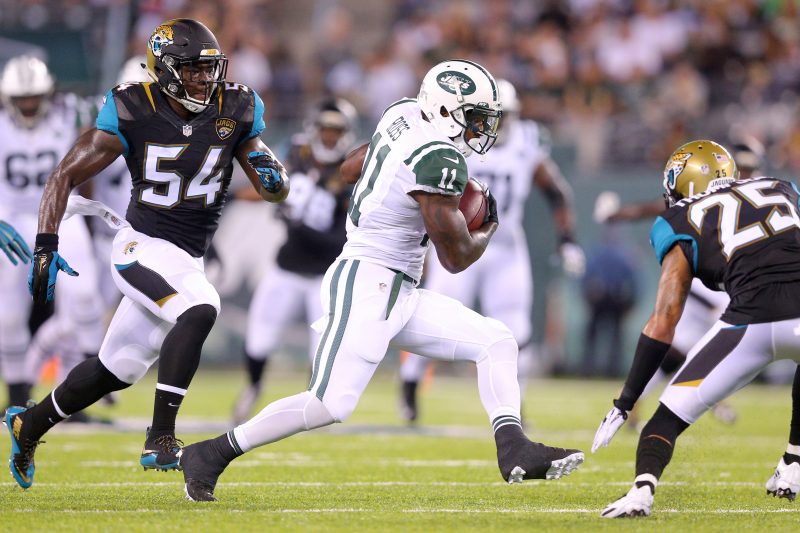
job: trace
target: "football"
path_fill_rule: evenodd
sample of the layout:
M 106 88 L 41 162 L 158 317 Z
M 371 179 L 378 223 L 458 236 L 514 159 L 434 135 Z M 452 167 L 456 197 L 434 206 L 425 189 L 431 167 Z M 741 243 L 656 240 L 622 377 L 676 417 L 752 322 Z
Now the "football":
M 479 182 L 474 178 L 470 178 L 467 183 L 459 203 L 459 208 L 465 219 L 469 231 L 473 231 L 479 229 L 483 224 L 486 216 L 487 208 L 487 203 L 483 188 Z

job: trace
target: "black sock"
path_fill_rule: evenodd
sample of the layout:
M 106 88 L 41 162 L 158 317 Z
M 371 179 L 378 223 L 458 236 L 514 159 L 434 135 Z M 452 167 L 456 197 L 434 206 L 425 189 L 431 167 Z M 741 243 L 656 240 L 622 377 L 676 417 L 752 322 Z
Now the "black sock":
M 509 447 L 509 446 L 522 440 L 528 440 L 522 430 L 520 421 L 516 417 L 510 416 L 503 416 L 496 418 L 493 422 L 493 428 L 496 428 L 494 435 L 498 451 Z
M 417 397 L 418 381 L 402 381 L 402 393 L 405 404 L 416 413 L 417 409 Z
M 83 361 L 74 367 L 65 380 L 54 390 L 53 394 L 59 408 L 68 415 L 78 412 L 95 403 L 106 394 L 129 387 L 131 385 L 120 380 L 103 365 L 98 358 L 91 358 Z
M 800 455 L 790 454 L 792 453 L 785 452 L 783 456 L 784 463 L 788 465 L 788 464 L 795 463 L 800 463 Z
M 228 463 L 237 457 L 241 456 L 244 453 L 241 449 L 234 435 L 234 431 L 232 430 L 211 440 L 210 445 L 226 463 Z
M 150 430 L 150 436 L 154 437 L 166 434 L 174 434 L 175 430 L 175 423 L 178 412 L 184 396 L 178 393 L 157 389 L 155 395 L 152 424 Z
M 664 405 L 660 404 L 656 412 L 642 430 L 636 456 L 636 476 L 643 474 L 650 474 L 659 479 L 672 457 L 675 443 L 677 438 L 689 425 L 674 414 Z
M 60 415 L 58 410 L 54 404 L 51 393 L 46 396 L 41 402 L 26 412 L 30 417 L 25 422 L 30 425 L 30 433 L 27 435 L 34 440 L 38 440 L 50 429 L 58 423 L 65 419 Z
M 25 406 L 30 397 L 32 385 L 29 383 L 16 383 L 12 384 L 8 384 L 8 402 L 9 406 Z
M 175 325 L 166 336 L 161 348 L 159 361 L 158 380 L 159 385 L 184 391 L 188 388 L 199 364 L 202 346 L 215 322 L 217 312 L 212 305 L 203 304 L 191 308 L 179 316 Z M 156 389 L 151 433 L 174 433 L 175 421 L 183 396 L 177 393 Z
M 795 373 L 792 390 L 792 412 L 790 425 L 789 444 L 797 446 L 800 446 L 800 365 L 798 365 Z
M 247 372 L 251 385 L 258 387 L 260 387 L 263 372 L 267 364 L 267 358 L 259 359 L 254 358 L 245 352 L 245 359 Z

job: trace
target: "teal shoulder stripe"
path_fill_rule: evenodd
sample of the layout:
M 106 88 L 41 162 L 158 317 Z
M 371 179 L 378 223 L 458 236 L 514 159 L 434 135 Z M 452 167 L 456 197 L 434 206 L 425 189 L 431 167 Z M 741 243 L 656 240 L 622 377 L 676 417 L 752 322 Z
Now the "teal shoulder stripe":
M 659 264 L 661 264 L 666 254 L 671 250 L 674 245 L 680 241 L 691 241 L 693 253 L 692 262 L 693 273 L 697 271 L 699 255 L 698 244 L 695 238 L 688 234 L 676 234 L 673 228 L 663 217 L 659 216 L 656 219 L 650 233 L 650 241 L 651 245 L 654 249 Z
M 334 338 L 331 347 L 330 353 L 327 359 L 325 371 L 316 394 L 317 398 L 322 400 L 330 379 L 333 364 L 341 344 L 346 328 L 352 304 L 354 280 L 360 263 L 360 260 L 352 260 L 353 264 L 348 274 L 346 282 L 342 305 L 342 316 Z
M 481 70 L 486 75 L 490 82 L 492 88 L 493 94 L 493 98 L 496 99 L 498 98 L 497 88 L 493 77 L 484 67 L 479 64 L 469 60 L 461 60 L 472 65 Z
M 337 288 L 342 271 L 347 261 L 340 261 L 336 268 L 332 277 L 330 288 L 330 300 L 328 314 L 328 324 L 316 350 L 310 383 L 308 390 L 311 390 L 318 375 L 323 349 L 332 328 L 336 303 Z
M 416 102 L 416 99 L 412 98 L 406 98 L 399 100 L 389 105 L 383 112 L 381 116 L 385 115 L 386 112 L 390 109 L 399 105 L 401 105 L 407 103 Z
M 432 141 L 421 146 L 412 152 L 410 156 L 404 160 L 405 165 L 410 165 L 414 158 L 418 155 L 423 151 L 435 145 L 441 145 L 441 148 L 448 148 L 454 151 L 462 157 L 464 156 L 456 147 L 449 143 L 442 141 Z

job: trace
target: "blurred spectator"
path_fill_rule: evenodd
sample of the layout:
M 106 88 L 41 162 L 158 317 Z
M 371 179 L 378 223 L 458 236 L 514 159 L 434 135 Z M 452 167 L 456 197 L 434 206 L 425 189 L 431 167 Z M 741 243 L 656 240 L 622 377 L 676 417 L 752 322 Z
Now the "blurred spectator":
M 600 374 L 612 377 L 619 375 L 626 352 L 623 351 L 623 330 L 625 318 L 636 302 L 638 290 L 636 274 L 638 267 L 629 250 L 622 244 L 623 240 L 617 234 L 621 229 L 612 225 L 606 227 L 602 242 L 595 247 L 588 256 L 586 272 L 582 285 L 584 297 L 589 308 L 589 318 L 586 326 L 583 362 L 579 372 L 585 375 L 595 375 Z M 606 351 L 601 351 L 599 338 L 606 335 L 608 344 Z

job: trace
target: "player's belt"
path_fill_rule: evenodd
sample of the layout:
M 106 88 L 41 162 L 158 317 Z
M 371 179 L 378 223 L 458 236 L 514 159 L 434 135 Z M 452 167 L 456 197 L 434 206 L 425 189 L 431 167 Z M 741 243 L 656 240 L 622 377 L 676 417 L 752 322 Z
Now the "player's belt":
M 402 275 L 402 279 L 403 281 L 407 281 L 411 283 L 416 286 L 419 282 L 413 278 L 409 275 L 404 272 L 394 269 L 389 268 L 391 271 L 398 275 Z

